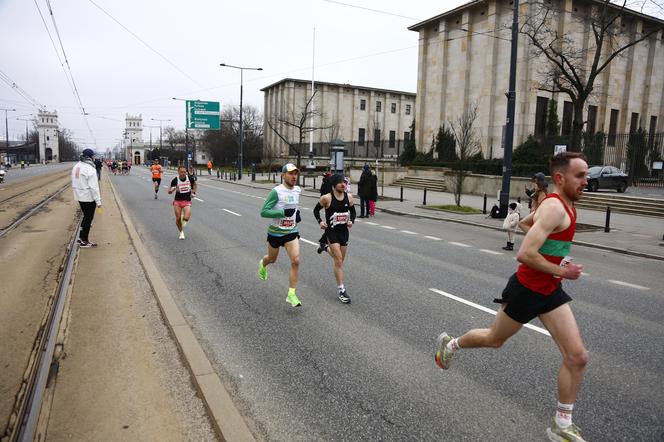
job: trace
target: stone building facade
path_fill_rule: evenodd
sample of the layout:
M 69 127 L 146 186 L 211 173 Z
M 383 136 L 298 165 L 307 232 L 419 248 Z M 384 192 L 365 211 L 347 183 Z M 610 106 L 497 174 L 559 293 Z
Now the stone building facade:
M 39 110 L 37 117 L 37 129 L 39 137 L 39 158 L 36 160 L 42 163 L 47 162 L 60 162 L 58 127 L 58 118 L 57 111 L 50 112 L 42 110 Z
M 125 149 L 125 158 L 130 161 L 135 165 L 142 165 L 145 161 L 145 146 L 143 140 L 143 136 L 142 113 L 136 116 L 127 114 L 125 116 L 125 128 L 123 138 Z
M 416 140 L 419 150 L 426 150 L 441 125 L 455 119 L 470 105 L 478 104 L 478 124 L 485 159 L 503 157 L 503 133 L 506 116 L 511 34 L 509 29 L 512 21 L 513 2 L 509 0 L 476 0 L 414 25 L 408 28 L 419 33 Z M 661 29 L 648 39 L 628 49 L 611 63 L 596 79 L 593 96 L 586 102 L 584 111 L 585 131 L 602 132 L 607 134 L 626 133 L 639 127 L 651 132 L 661 132 L 664 128 L 664 36 Z M 523 34 L 518 36 L 518 46 L 514 147 L 518 146 L 531 134 L 535 135 L 543 130 L 548 99 L 555 99 L 563 136 L 571 130 L 572 108 L 570 98 L 564 93 L 553 93 L 541 90 L 542 71 L 548 66 L 542 58 L 533 57 L 533 47 Z M 592 30 L 583 17 L 594 7 L 603 7 L 600 0 L 520 0 L 520 24 L 540 3 L 557 11 L 552 17 L 559 32 L 572 34 L 587 45 L 593 44 Z M 662 27 L 664 21 L 628 10 L 621 23 L 635 36 L 654 26 Z
M 314 127 L 323 127 L 327 129 L 313 131 L 313 141 L 316 146 L 317 155 L 325 154 L 330 142 L 335 139 L 343 140 L 356 156 L 364 156 L 375 155 L 378 151 L 384 156 L 392 156 L 391 152 L 397 152 L 397 144 L 407 137 L 415 114 L 415 93 L 344 84 L 321 82 L 315 82 L 315 94 L 312 106 L 318 115 L 314 117 Z M 279 118 L 292 120 L 303 114 L 307 102 L 311 96 L 311 81 L 287 78 L 261 89 L 264 93 L 264 143 L 265 155 L 275 158 L 288 156 L 289 152 L 288 145 L 268 126 L 271 124 L 292 143 L 298 141 L 298 130 L 278 122 Z M 308 152 L 309 138 L 308 133 L 304 140 L 304 152 Z M 379 151 L 376 146 L 382 146 Z

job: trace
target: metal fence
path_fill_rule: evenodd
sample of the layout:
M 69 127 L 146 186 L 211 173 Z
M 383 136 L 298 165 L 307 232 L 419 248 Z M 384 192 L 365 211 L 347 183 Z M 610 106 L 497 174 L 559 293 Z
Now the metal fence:
M 646 187 L 664 187 L 664 172 L 662 168 L 662 161 L 664 157 L 664 133 L 649 133 L 641 130 L 626 134 L 606 135 L 594 136 L 595 140 L 591 141 L 585 138 L 583 150 L 588 157 L 590 165 L 609 165 L 619 168 L 629 175 L 633 186 Z

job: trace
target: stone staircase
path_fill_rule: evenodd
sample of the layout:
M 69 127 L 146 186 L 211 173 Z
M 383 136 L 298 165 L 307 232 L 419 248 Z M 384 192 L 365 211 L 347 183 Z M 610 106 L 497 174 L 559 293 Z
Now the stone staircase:
M 648 198 L 627 196 L 623 194 L 601 193 L 596 193 L 584 192 L 583 198 L 575 204 L 577 208 L 589 209 L 591 210 L 606 211 L 606 207 L 610 206 L 612 212 L 659 217 L 664 218 L 664 200 Z
M 425 188 L 429 191 L 447 192 L 447 188 L 445 183 L 445 179 L 441 177 L 424 177 L 406 176 L 392 183 L 392 186 L 416 189 L 423 189 Z

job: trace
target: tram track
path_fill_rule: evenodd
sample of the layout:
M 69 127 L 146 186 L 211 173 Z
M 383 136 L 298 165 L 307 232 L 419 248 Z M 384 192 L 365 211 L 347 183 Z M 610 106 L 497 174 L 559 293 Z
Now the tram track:
M 13 221 L 8 225 L 0 229 L 0 239 L 6 235 L 11 231 L 18 226 L 24 221 L 29 218 L 37 212 L 54 198 L 62 193 L 66 189 L 72 185 L 69 183 L 63 186 L 59 189 L 46 197 L 36 204 L 29 208 L 19 215 L 19 217 Z M 31 189 L 20 194 L 24 194 L 34 190 L 35 189 Z M 13 198 L 12 196 L 4 201 Z M 19 194 L 14 196 L 19 196 Z

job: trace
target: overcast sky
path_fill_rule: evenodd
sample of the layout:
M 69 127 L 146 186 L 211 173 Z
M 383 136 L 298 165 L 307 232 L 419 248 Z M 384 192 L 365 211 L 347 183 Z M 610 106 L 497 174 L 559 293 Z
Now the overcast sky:
M 152 118 L 172 120 L 162 124 L 184 128 L 184 102 L 173 101 L 171 97 L 218 101 L 223 106 L 239 106 L 240 70 L 219 67 L 219 63 L 264 68 L 261 72 L 244 71 L 244 103 L 263 108 L 263 87 L 287 77 L 311 79 L 313 29 L 316 29 L 315 60 L 315 80 L 416 92 L 418 33 L 406 30 L 409 26 L 464 4 L 468 0 L 410 0 L 349 0 L 338 2 L 319 0 L 159 0 L 0 0 L 0 77 L 7 77 L 48 110 L 57 110 L 61 126 L 72 131 L 79 145 L 93 146 L 93 135 L 99 150 L 114 146 L 122 136 L 125 113 L 142 114 L 144 125 L 159 125 Z M 9 115 L 10 140 L 25 136 L 25 123 L 14 118 L 36 112 L 36 108 L 4 82 L 0 82 L 0 108 L 16 108 Z M 83 106 L 90 115 L 86 121 L 60 62 L 64 58 L 61 41 Z M 0 125 L 4 139 L 4 112 L 0 112 Z M 153 129 L 153 139 L 158 137 L 158 129 Z M 150 137 L 146 128 L 143 139 Z
M 406 30 L 408 26 L 463 4 L 465 0 L 428 1 L 350 0 L 343 2 L 357 7 L 321 0 L 247 0 L 243 1 L 209 0 L 176 1 L 82 0 L 50 0 L 50 4 L 69 65 L 84 108 L 90 115 L 87 119 L 100 151 L 113 146 L 122 137 L 125 113 L 142 114 L 144 125 L 159 125 L 150 118 L 173 120 L 162 124 L 184 128 L 184 102 L 173 101 L 171 97 L 220 101 L 222 106 L 239 105 L 240 70 L 219 67 L 220 63 L 263 68 L 260 72 L 244 71 L 244 103 L 263 108 L 263 87 L 287 77 L 311 79 L 313 29 L 316 29 L 315 80 L 416 92 L 418 33 Z M 78 143 L 92 146 L 92 137 L 58 58 L 64 59 L 46 0 L 0 0 L 0 70 L 35 100 L 50 110 L 57 110 L 61 126 L 73 131 Z M 0 85 L 0 107 L 18 109 L 9 113 L 10 140 L 25 134 L 25 122 L 13 118 L 35 112 L 35 108 L 3 81 Z M 40 9 L 58 51 L 57 55 L 40 14 Z M 395 14 L 391 15 L 360 8 L 375 9 Z M 158 138 L 159 129 L 153 129 L 153 139 Z

